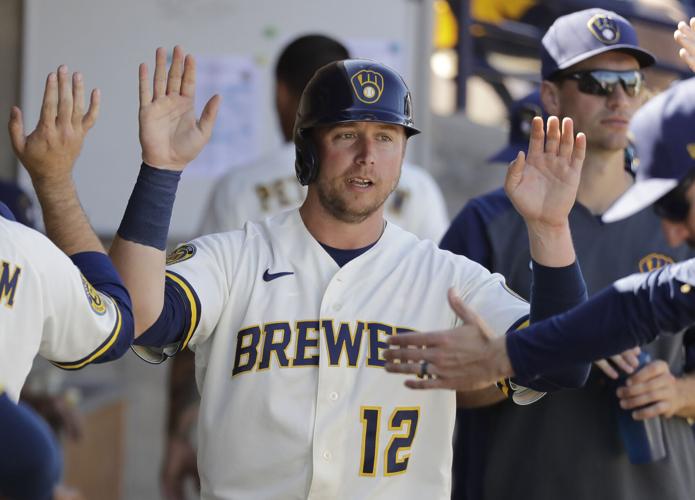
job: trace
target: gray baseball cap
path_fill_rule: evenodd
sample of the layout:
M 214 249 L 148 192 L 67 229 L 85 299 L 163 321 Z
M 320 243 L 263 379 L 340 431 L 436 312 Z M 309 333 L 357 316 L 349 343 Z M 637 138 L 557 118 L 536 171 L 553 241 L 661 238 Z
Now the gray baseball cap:
M 623 17 L 611 11 L 596 8 L 592 8 L 572 13 L 558 18 L 550 27 L 542 39 L 541 66 L 541 74 L 543 79 L 551 79 L 553 75 L 578 63 L 589 58 L 608 51 L 619 51 L 628 53 L 634 56 L 642 67 L 651 66 L 656 62 L 652 54 L 639 46 L 637 35 L 633 26 Z

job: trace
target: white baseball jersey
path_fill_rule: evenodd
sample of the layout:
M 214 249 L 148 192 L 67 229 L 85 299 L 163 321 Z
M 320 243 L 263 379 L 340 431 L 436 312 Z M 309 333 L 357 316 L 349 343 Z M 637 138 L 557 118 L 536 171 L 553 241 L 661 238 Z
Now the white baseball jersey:
M 63 369 L 81 368 L 105 353 L 118 337 L 122 327 L 121 312 L 111 298 L 96 291 L 67 256 L 43 235 L 18 223 L 0 217 L 0 376 L 10 397 L 16 402 L 37 352 Z
M 340 268 L 309 232 L 295 209 L 256 223 L 247 223 L 243 230 L 205 236 L 178 248 L 169 259 L 168 274 L 188 299 L 190 327 L 183 343 L 195 349 L 197 382 L 202 397 L 199 424 L 199 468 L 204 499 L 348 499 L 386 498 L 449 499 L 451 483 L 452 439 L 456 405 L 454 391 L 413 391 L 403 385 L 406 376 L 386 373 L 382 354 L 389 335 L 451 328 L 460 323 L 445 298 L 451 285 L 500 335 L 528 313 L 528 304 L 507 290 L 503 278 L 460 256 L 438 249 L 432 241 L 422 240 L 389 222 L 375 246 Z
M 295 153 L 294 145 L 290 141 L 266 157 L 251 165 L 233 169 L 222 177 L 214 188 L 200 228 L 200 235 L 240 229 L 246 221 L 259 221 L 271 215 L 299 206 L 306 196 L 306 187 L 301 186 L 297 180 L 294 169 Z M 443 196 L 433 177 L 423 168 L 404 162 L 398 187 L 388 198 L 384 207 L 384 217 L 421 238 L 439 242 L 450 224 Z

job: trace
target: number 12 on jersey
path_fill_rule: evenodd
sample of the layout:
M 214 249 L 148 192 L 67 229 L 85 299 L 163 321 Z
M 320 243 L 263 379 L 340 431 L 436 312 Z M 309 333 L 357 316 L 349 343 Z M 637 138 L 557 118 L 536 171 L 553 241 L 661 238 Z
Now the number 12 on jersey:
M 388 429 L 392 434 L 384 454 L 384 475 L 388 476 L 402 473 L 406 471 L 410 456 L 409 452 L 416 434 L 420 407 L 398 407 L 393 410 L 388 420 Z M 374 406 L 361 406 L 360 411 L 360 418 L 362 425 L 362 447 L 360 465 L 360 476 L 375 476 L 377 468 L 379 441 L 381 426 L 382 407 Z

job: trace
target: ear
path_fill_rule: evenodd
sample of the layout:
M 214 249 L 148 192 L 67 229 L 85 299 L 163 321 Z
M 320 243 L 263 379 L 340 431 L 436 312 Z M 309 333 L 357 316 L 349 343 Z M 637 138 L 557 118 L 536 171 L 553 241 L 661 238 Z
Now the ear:
M 557 84 L 547 80 L 543 80 L 541 84 L 540 91 L 541 102 L 547 115 L 552 116 L 560 116 L 560 103 L 559 88 Z

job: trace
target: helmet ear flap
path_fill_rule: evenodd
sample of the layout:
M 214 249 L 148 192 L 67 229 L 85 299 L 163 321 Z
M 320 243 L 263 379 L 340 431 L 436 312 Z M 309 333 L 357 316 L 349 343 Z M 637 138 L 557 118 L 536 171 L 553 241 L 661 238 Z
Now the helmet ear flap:
M 295 134 L 295 169 L 297 178 L 301 185 L 306 186 L 315 180 L 318 175 L 318 160 L 313 142 L 308 136 L 311 131 L 303 130 L 298 130 Z

